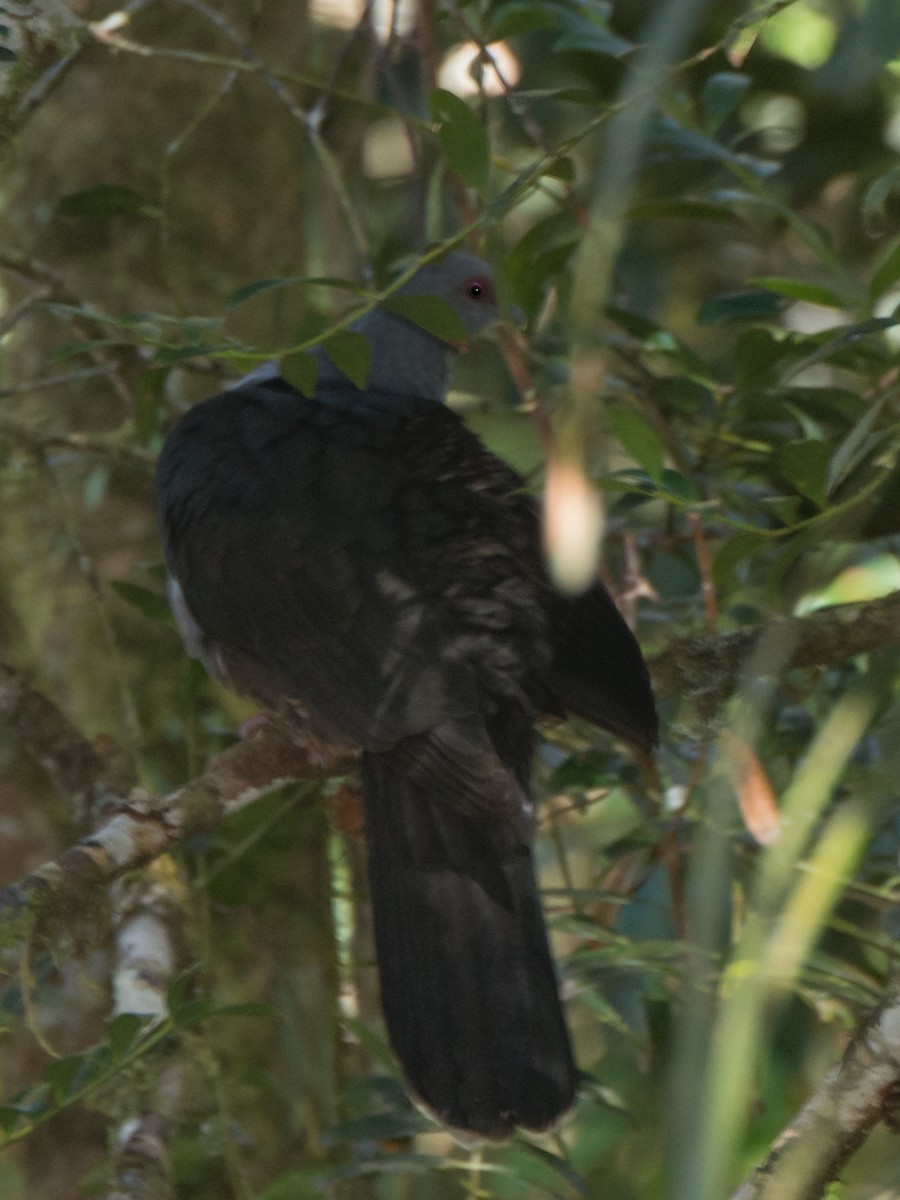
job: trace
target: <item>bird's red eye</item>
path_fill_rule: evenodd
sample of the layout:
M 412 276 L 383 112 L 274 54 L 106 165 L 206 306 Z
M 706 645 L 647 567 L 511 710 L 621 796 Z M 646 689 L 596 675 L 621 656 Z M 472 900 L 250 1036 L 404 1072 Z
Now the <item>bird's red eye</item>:
M 474 300 L 480 300 L 486 297 L 489 289 L 482 281 L 475 279 L 469 282 L 467 286 L 467 292 L 469 297 Z

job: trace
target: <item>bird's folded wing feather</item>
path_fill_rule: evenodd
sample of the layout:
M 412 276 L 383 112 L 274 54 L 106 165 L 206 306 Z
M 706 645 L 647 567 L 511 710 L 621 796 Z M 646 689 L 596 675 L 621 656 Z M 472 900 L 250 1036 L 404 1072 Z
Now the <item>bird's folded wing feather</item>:
M 396 453 L 403 409 L 327 405 L 269 387 L 227 392 L 194 408 L 169 442 L 159 468 L 161 517 L 170 572 L 179 582 L 187 608 L 206 638 L 228 653 L 232 684 L 264 700 L 279 694 L 311 707 L 330 726 L 361 747 L 375 749 L 475 710 L 478 702 L 470 668 L 449 650 L 439 604 L 427 603 L 404 567 L 397 514 L 417 499 L 408 489 Z

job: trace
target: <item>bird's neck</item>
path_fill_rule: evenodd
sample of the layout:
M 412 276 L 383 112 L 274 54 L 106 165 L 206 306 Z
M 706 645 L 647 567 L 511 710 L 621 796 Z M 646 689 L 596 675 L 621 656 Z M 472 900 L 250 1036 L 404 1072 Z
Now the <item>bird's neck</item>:
M 365 334 L 369 342 L 371 356 L 368 383 L 368 389 L 441 402 L 445 399 L 454 352 L 452 347 L 410 322 L 384 309 L 375 309 L 353 324 L 352 330 Z M 342 373 L 328 360 L 320 370 L 320 377 L 343 378 Z

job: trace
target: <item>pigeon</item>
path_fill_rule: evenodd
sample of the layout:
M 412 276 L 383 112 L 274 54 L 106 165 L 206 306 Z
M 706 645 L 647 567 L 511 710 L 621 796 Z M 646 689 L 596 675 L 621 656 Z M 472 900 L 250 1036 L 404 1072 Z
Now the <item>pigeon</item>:
M 169 577 L 169 596 L 188 651 L 224 685 L 254 700 L 318 762 L 352 754 L 358 758 L 382 1006 L 388 1035 L 413 1097 L 461 1140 L 506 1141 L 518 1129 L 546 1132 L 572 1109 L 578 1081 L 532 858 L 535 812 L 531 775 L 538 718 L 576 714 L 648 754 L 657 740 L 657 717 L 648 672 L 634 636 L 599 580 L 577 597 L 555 591 L 543 556 L 539 507 L 518 473 L 490 451 L 445 402 L 451 366 L 461 344 L 382 304 L 350 326 L 368 339 L 369 379 L 359 387 L 318 347 L 315 394 L 305 395 L 268 365 L 183 414 L 166 438 L 157 467 L 158 516 Z M 450 306 L 471 338 L 500 318 L 494 275 L 486 262 L 458 251 L 420 268 L 399 292 L 406 297 L 435 296 Z

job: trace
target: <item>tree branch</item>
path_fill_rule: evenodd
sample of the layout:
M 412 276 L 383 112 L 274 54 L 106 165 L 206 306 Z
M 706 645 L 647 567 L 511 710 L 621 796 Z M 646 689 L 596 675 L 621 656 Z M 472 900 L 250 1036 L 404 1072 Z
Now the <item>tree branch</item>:
M 841 1062 L 828 1073 L 818 1089 L 774 1144 L 767 1158 L 733 1195 L 732 1200 L 820 1200 L 830 1182 L 836 1179 L 873 1128 L 882 1120 L 893 1123 L 900 1111 L 900 985 L 895 985 L 882 1005 L 852 1040 Z
M 215 829 L 224 817 L 289 781 L 339 773 L 350 768 L 350 762 L 328 764 L 327 768 L 312 765 L 303 749 L 267 727 L 261 734 L 237 744 L 212 761 L 204 774 L 162 799 L 137 789 L 114 807 L 112 816 L 94 833 L 76 843 L 20 881 L 0 891 L 0 927 L 4 932 L 5 945 L 23 939 L 36 924 L 78 913 L 90 894 L 127 872 L 143 866 L 186 839 Z
M 805 617 L 781 619 L 762 625 L 749 626 L 723 634 L 678 638 L 650 661 L 655 691 L 659 697 L 690 696 L 704 714 L 713 715 L 734 691 L 749 657 L 764 638 L 781 650 L 787 667 L 810 668 L 831 666 L 863 653 L 900 643 L 900 590 L 879 599 L 825 608 Z

